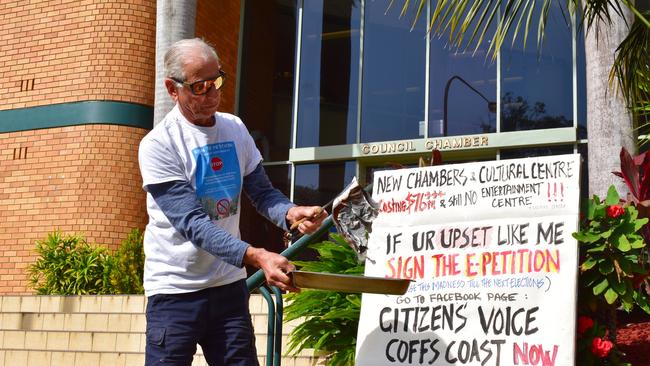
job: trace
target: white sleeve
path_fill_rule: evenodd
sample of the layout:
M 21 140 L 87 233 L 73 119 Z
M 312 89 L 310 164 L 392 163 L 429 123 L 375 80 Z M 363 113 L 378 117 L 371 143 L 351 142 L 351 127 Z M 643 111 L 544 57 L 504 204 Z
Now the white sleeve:
M 147 185 L 155 184 L 173 181 L 188 181 L 184 171 L 183 164 L 176 152 L 172 151 L 161 142 L 150 138 L 145 138 L 140 142 L 138 157 L 140 169 L 143 181 L 143 188 L 147 191 Z

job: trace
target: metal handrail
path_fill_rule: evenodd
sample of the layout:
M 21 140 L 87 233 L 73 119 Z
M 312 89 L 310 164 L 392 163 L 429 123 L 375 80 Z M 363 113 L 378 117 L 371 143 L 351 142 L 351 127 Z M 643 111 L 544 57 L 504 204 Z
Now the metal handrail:
M 273 300 L 268 290 L 264 287 L 260 287 L 259 290 L 260 294 L 266 299 L 268 308 L 267 338 L 267 351 L 266 366 L 273 366 L 273 357 L 275 330 L 275 310 L 273 304 Z
M 261 287 L 265 280 L 264 272 L 259 270 L 246 280 L 249 293 L 258 289 L 267 302 L 268 308 L 267 345 L 266 366 L 280 366 L 281 362 L 282 336 L 283 306 L 281 290 L 274 286 L 270 288 L 275 293 L 275 306 L 269 292 L 265 287 Z M 289 259 L 293 258 L 309 245 L 318 239 L 333 226 L 333 220 L 330 214 L 323 222 L 320 228 L 315 232 L 308 235 L 304 235 L 280 254 Z
M 265 276 L 263 270 L 259 270 L 247 279 L 246 283 L 250 293 L 259 288 L 260 291 L 267 302 L 269 311 L 268 325 L 266 366 L 280 366 L 281 359 L 282 337 L 282 314 L 283 310 L 282 299 L 282 294 L 277 287 L 270 287 L 276 296 L 275 307 L 273 305 L 273 300 L 267 289 L 261 286 L 265 281 Z M 292 244 L 280 254 L 289 259 L 292 259 L 310 244 L 314 242 L 327 232 L 334 224 L 331 213 L 323 222 L 319 229 L 314 233 L 302 236 L 296 242 Z M 363 189 L 368 193 L 372 191 L 372 184 L 370 184 Z M 275 334 L 270 335 L 271 331 Z
M 283 309 L 283 302 L 282 293 L 278 287 L 274 286 L 271 288 L 275 296 L 276 311 L 275 324 L 275 337 L 273 359 L 273 366 L 280 366 L 281 362 L 282 338 Z
M 301 251 L 307 246 L 312 243 L 330 229 L 333 224 L 332 214 L 330 214 L 323 222 L 320 228 L 315 232 L 311 234 L 303 236 L 282 252 L 280 254 L 289 259 L 293 259 Z M 264 283 L 265 279 L 263 270 L 259 270 L 246 280 L 249 292 L 251 292 L 258 288 Z

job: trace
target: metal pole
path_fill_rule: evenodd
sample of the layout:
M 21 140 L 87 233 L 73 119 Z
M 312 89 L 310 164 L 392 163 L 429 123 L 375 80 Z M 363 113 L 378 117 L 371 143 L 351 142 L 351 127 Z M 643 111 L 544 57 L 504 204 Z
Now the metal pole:
M 312 243 L 322 235 L 329 230 L 329 229 L 333 224 L 332 216 L 330 214 L 323 222 L 320 228 L 313 234 L 303 236 L 281 253 L 284 257 L 291 259 L 307 246 Z M 258 270 L 257 272 L 247 279 L 246 283 L 250 292 L 260 287 L 265 280 L 265 276 L 263 270 Z
M 282 338 L 283 306 L 283 300 L 282 293 L 278 287 L 274 286 L 270 288 L 274 292 L 275 298 L 276 312 L 274 333 L 275 333 L 274 355 L 274 359 L 273 366 L 281 366 L 282 348 Z M 269 318 L 269 323 L 271 322 Z
M 259 290 L 263 297 L 266 299 L 268 307 L 267 339 L 266 366 L 273 366 L 274 347 L 275 325 L 275 308 L 273 305 L 273 299 L 270 294 L 268 290 L 264 287 L 260 287 Z

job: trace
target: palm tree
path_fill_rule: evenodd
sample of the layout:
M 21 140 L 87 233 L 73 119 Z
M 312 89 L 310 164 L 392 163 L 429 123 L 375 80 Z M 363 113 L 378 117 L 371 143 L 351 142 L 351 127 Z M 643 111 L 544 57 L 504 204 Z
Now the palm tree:
M 618 81 L 620 85 L 620 89 L 624 95 L 628 108 L 633 111 L 637 119 L 637 125 L 642 126 L 642 133 L 647 134 L 647 128 L 645 128 L 650 122 L 650 61 L 650 28 L 644 22 L 634 22 L 628 35 L 619 46 L 613 68 L 610 74 L 610 84 L 614 83 Z M 650 11 L 646 10 L 643 14 L 647 19 L 650 18 Z M 647 137 L 641 142 L 643 143 L 647 142 Z
M 637 126 L 650 111 L 650 79 L 648 47 L 650 40 L 650 12 L 637 10 L 628 0 L 567 0 L 566 8 L 572 17 L 579 10 L 586 36 L 585 44 L 587 92 L 588 137 L 590 148 L 588 153 L 590 194 L 603 194 L 612 183 L 621 191 L 625 191 L 624 183 L 614 179 L 610 172 L 619 170 L 619 153 L 621 146 L 631 151 L 637 151 Z M 430 30 L 438 35 L 448 33 L 450 46 L 464 49 L 474 43 L 477 49 L 486 37 L 492 40 L 488 49 L 494 57 L 510 38 L 523 37 L 525 45 L 531 27 L 537 20 L 537 45 L 541 47 L 551 0 L 476 0 L 472 3 L 467 0 L 438 0 L 431 11 Z M 422 16 L 427 0 L 402 0 L 401 16 L 415 6 L 416 15 L 414 23 Z M 535 18 L 536 9 L 541 9 L 539 17 Z M 616 92 L 617 86 L 621 93 Z

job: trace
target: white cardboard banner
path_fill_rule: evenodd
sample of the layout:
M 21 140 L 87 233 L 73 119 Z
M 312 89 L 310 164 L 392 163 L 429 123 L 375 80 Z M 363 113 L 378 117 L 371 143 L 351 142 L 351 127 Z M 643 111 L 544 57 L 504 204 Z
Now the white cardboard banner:
M 408 278 L 414 280 L 405 296 L 363 294 L 357 341 L 357 365 L 366 366 L 396 365 L 485 365 L 493 366 L 526 365 L 573 365 L 578 254 L 577 243 L 571 234 L 577 230 L 579 210 L 579 184 L 580 156 L 576 154 L 534 158 L 496 161 L 377 172 L 374 179 L 373 198 L 380 204 L 380 212 L 373 224 L 365 270 L 365 275 L 395 278 Z

